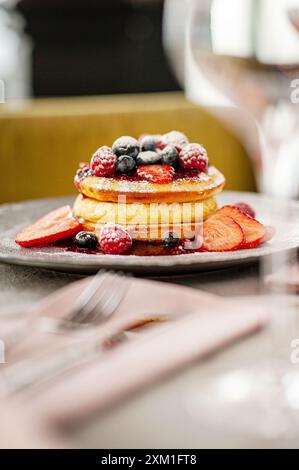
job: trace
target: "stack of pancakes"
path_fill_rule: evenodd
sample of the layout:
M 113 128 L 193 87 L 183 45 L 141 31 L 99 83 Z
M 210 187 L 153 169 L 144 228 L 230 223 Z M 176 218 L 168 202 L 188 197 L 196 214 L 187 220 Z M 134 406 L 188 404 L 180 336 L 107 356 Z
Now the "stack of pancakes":
M 214 196 L 222 191 L 225 181 L 224 177 L 215 167 L 209 166 L 207 173 L 202 172 L 192 176 L 178 175 L 171 183 L 161 184 L 151 182 L 132 177 L 101 177 L 89 176 L 82 180 L 78 186 L 80 194 L 76 199 L 73 210 L 75 216 L 81 219 L 85 230 L 99 232 L 106 223 L 115 223 L 124 226 L 131 234 L 133 240 L 152 242 L 161 241 L 165 232 L 174 231 L 181 239 L 192 238 L 196 226 L 215 212 L 218 207 Z

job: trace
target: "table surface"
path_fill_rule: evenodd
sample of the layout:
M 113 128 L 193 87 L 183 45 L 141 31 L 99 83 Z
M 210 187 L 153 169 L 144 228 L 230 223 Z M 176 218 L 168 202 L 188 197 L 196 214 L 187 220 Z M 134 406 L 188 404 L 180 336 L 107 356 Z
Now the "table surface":
M 113 449 L 114 448 L 198 448 L 279 447 L 298 447 L 297 441 L 266 441 L 248 436 L 230 435 L 226 430 L 205 426 L 189 413 L 185 405 L 188 394 L 197 390 L 208 377 L 215 376 L 222 372 L 257 362 L 265 358 L 269 351 L 268 333 L 264 331 L 233 345 L 210 358 L 194 364 L 185 370 L 133 397 L 103 414 L 95 417 L 72 432 L 72 437 L 78 446 Z M 0 315 L 15 311 L 20 313 L 45 296 L 75 280 L 80 279 L 79 275 L 67 274 L 50 271 L 6 265 L 0 265 Z M 258 267 L 254 265 L 215 272 L 205 273 L 181 277 L 159 278 L 168 282 L 186 285 L 223 296 L 244 296 L 260 294 Z

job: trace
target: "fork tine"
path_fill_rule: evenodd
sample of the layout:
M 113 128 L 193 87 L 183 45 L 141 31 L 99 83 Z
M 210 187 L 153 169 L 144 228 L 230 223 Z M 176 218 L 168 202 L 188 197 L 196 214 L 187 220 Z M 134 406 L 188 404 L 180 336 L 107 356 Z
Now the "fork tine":
M 127 279 L 123 279 L 123 282 L 118 286 L 118 290 L 116 294 L 111 299 L 109 303 L 108 301 L 104 307 L 103 305 L 103 314 L 102 316 L 103 320 L 106 319 L 115 312 L 119 305 L 122 301 L 124 297 L 127 290 Z
M 95 295 L 86 306 L 80 317 L 80 323 L 89 323 L 89 320 L 88 320 L 96 308 L 101 311 L 101 307 L 106 301 L 107 297 L 109 297 L 111 290 L 114 291 L 115 287 L 115 281 L 116 275 L 114 272 L 110 272 L 110 275 L 106 277 L 101 285 L 101 291 L 99 296 Z
M 117 274 L 113 272 L 110 273 L 107 272 L 99 274 L 96 283 L 93 283 L 93 289 L 88 290 L 89 300 L 82 302 L 83 307 L 80 311 L 81 316 L 79 325 L 90 323 L 88 324 L 96 325 L 105 320 L 114 313 L 121 302 L 126 291 L 127 283 L 127 277 L 122 273 Z M 8 367 L 8 373 L 5 369 L 4 380 L 7 373 L 6 379 L 11 389 L 7 391 L 9 395 L 29 387 L 36 386 L 44 380 L 51 378 L 53 373 L 52 369 L 44 371 L 39 358 L 36 359 L 24 361 L 25 362 Z M 88 345 L 83 344 L 83 349 L 84 355 L 87 352 L 94 354 L 98 343 L 90 344 L 88 339 Z M 76 355 L 73 359 L 73 352 L 70 358 L 70 364 L 66 364 L 66 370 L 71 367 L 75 359 L 74 365 L 78 358 L 77 344 L 74 349 Z M 55 367 L 55 352 L 48 356 L 51 368 L 51 359 L 53 358 Z M 123 333 L 119 332 L 111 339 L 116 341 Z M 96 297 L 100 286 L 104 290 L 98 298 Z M 83 291 L 83 301 L 88 298 L 85 291 Z M 109 282 L 109 287 L 105 289 L 107 282 Z M 63 327 L 68 328 L 67 322 Z M 75 314 L 73 318 L 79 318 Z
M 65 320 L 74 323 L 80 323 L 80 319 L 85 310 L 97 296 L 100 289 L 107 278 L 109 274 L 107 271 L 101 270 L 96 275 L 93 279 L 83 291 L 78 298 L 74 307 L 70 315 Z
M 81 307 L 86 303 L 89 301 L 90 297 L 94 294 L 98 287 L 99 280 L 104 277 L 103 276 L 108 274 L 108 271 L 102 269 L 97 272 L 97 273 L 93 278 L 92 280 L 83 291 L 82 291 L 77 300 L 78 304 L 79 302 Z
M 105 294 L 93 306 L 93 307 L 85 317 L 84 319 L 84 323 L 94 323 L 98 324 L 104 319 L 109 317 L 115 310 L 114 304 L 117 306 L 123 297 L 122 290 L 123 292 L 123 286 L 125 283 L 125 279 L 123 274 L 119 275 L 115 274 L 112 279 L 109 279 L 109 287 L 105 289 Z
M 99 324 L 104 321 L 108 319 L 116 310 L 122 301 L 126 293 L 127 289 L 127 279 L 123 279 L 121 283 L 119 282 L 117 287 L 116 292 L 114 292 L 102 307 L 102 311 L 100 316 L 97 312 L 93 319 L 94 324 Z

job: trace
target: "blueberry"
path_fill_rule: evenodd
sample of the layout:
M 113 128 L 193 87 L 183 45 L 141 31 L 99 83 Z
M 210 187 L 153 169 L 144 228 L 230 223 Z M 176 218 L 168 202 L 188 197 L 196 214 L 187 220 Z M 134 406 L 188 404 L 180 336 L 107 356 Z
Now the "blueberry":
M 149 151 L 140 152 L 136 159 L 136 162 L 138 166 L 145 165 L 150 165 L 157 164 L 161 162 L 161 158 L 159 154 L 157 152 Z
M 171 145 L 168 145 L 162 150 L 161 155 L 162 164 L 175 166 L 177 163 L 179 158 L 179 154 L 176 148 L 177 147 L 175 147 Z
M 141 151 L 154 151 L 156 150 L 157 138 L 154 136 L 146 136 L 142 138 L 140 145 Z
M 164 247 L 167 249 L 171 249 L 178 246 L 180 241 L 180 240 L 178 236 L 175 232 L 166 232 L 163 236 L 162 238 Z
M 80 231 L 76 236 L 74 240 L 76 245 L 80 248 L 87 249 L 93 249 L 97 247 L 98 245 L 98 241 L 97 237 L 94 233 L 90 232 Z
M 135 169 L 136 163 L 133 157 L 128 155 L 123 155 L 119 157 L 116 162 L 116 168 L 117 172 L 123 174 L 127 174 L 131 172 Z
M 118 138 L 113 144 L 112 149 L 113 153 L 118 157 L 124 155 L 129 156 L 133 158 L 136 158 L 140 150 L 140 146 L 137 140 L 129 136 L 125 136 Z

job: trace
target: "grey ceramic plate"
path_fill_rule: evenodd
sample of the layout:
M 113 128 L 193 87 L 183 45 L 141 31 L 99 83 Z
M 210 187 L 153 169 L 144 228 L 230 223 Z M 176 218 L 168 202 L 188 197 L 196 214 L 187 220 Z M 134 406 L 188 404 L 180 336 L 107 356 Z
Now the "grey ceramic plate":
M 43 199 L 11 204 L 0 205 L 0 261 L 7 263 L 45 268 L 67 272 L 86 273 L 93 273 L 102 268 L 127 270 L 138 273 L 157 274 L 175 274 L 218 269 L 257 261 L 260 257 L 268 255 L 277 250 L 297 248 L 299 244 L 299 203 L 290 203 L 290 209 L 295 212 L 297 222 L 286 229 L 277 232 L 275 240 L 255 249 L 223 253 L 197 253 L 178 256 L 156 256 L 148 257 L 104 255 L 95 255 L 70 252 L 63 248 L 51 247 L 28 249 L 21 248 L 15 244 L 14 240 L 16 233 L 42 215 L 55 208 L 67 203 L 72 204 L 74 198 L 70 197 L 64 198 Z M 267 225 L 278 226 L 278 215 L 272 200 L 257 194 L 249 193 L 225 192 L 218 197 L 219 205 L 232 204 L 238 201 L 245 201 L 251 204 L 257 211 L 257 218 Z

